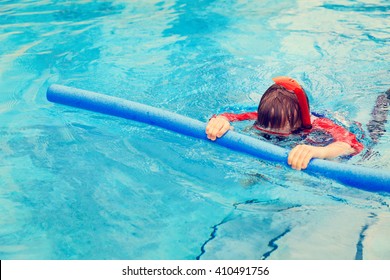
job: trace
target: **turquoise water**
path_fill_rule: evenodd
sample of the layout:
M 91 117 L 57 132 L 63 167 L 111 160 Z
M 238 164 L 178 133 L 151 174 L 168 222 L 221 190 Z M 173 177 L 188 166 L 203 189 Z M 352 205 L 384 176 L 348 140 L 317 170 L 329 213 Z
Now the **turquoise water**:
M 214 113 L 226 110 L 238 111 L 242 108 L 255 108 L 261 94 L 271 83 L 271 77 L 287 74 L 298 79 L 310 93 L 311 106 L 314 110 L 332 115 L 334 119 L 353 129 L 358 121 L 365 132 L 358 135 L 370 150 L 350 159 L 348 163 L 390 170 L 390 134 L 386 132 L 376 145 L 372 145 L 366 126 L 377 97 L 390 87 L 390 6 L 388 1 L 210 1 L 47 1 L 0 1 L 0 155 L 0 259 L 390 259 L 390 198 L 388 194 L 372 193 L 344 186 L 330 179 L 319 178 L 228 150 L 213 144 L 142 124 L 48 103 L 44 94 L 49 84 L 57 83 L 100 92 L 165 109 L 205 121 Z M 242 123 L 236 129 L 245 131 L 250 124 Z M 384 129 L 390 131 L 388 122 Z

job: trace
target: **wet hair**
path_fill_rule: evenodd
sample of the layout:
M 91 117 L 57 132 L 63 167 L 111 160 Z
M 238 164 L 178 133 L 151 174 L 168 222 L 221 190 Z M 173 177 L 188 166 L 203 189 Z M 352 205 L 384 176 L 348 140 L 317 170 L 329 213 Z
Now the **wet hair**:
M 291 132 L 295 132 L 300 129 L 302 123 L 301 116 L 301 112 L 299 106 L 298 100 L 294 92 L 290 91 L 279 85 L 274 84 L 266 90 L 261 99 L 258 108 L 258 117 L 256 123 L 260 127 L 272 129 L 282 129 L 286 127 L 290 128 Z

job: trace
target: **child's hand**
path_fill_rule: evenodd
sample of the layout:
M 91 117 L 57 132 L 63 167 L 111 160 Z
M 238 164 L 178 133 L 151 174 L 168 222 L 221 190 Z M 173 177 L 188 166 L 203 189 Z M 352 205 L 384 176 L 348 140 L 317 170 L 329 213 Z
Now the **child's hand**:
M 218 137 L 219 138 L 223 136 L 231 127 L 229 121 L 224 117 L 220 116 L 216 116 L 216 117 L 211 118 L 206 128 L 206 130 L 207 138 L 213 141 Z
M 325 153 L 325 147 L 319 147 L 307 145 L 298 145 L 292 149 L 289 154 L 288 159 L 288 163 L 292 168 L 297 170 L 306 169 L 309 163 L 312 158 L 324 158 L 325 156 L 324 151 Z
M 337 141 L 330 144 L 324 147 L 319 147 L 307 145 L 298 145 L 291 150 L 288 157 L 288 164 L 294 169 L 299 170 L 307 168 L 309 163 L 312 158 L 328 159 L 335 158 L 339 156 L 348 155 L 354 153 L 355 151 L 350 145 L 344 142 Z

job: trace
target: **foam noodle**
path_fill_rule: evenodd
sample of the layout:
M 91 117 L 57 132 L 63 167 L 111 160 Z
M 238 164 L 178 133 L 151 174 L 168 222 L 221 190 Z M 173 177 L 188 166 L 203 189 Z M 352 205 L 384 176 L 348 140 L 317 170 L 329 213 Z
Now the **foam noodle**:
M 209 141 L 206 136 L 205 131 L 206 123 L 187 117 L 161 109 L 130 101 L 119 98 L 74 88 L 58 85 L 51 85 L 47 91 L 47 98 L 49 101 L 75 107 L 105 114 L 120 117 L 157 126 L 185 135 L 202 139 Z M 311 173 L 318 173 L 329 178 L 336 180 L 344 184 L 369 191 L 390 192 L 390 172 L 359 166 L 318 159 L 313 159 L 305 171 Z M 223 137 L 216 140 L 215 143 L 233 150 L 249 154 L 262 159 L 282 163 L 287 165 L 287 160 L 288 150 L 249 136 L 244 135 L 233 131 L 228 131 Z

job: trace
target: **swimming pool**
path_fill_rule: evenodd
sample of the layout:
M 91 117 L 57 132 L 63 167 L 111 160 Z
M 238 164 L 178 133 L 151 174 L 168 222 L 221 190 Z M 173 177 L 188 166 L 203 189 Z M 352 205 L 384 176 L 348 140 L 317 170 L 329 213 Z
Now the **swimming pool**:
M 255 108 L 259 97 L 276 75 L 289 75 L 298 78 L 309 92 L 312 106 L 316 111 L 330 113 L 339 121 L 354 128 L 354 121 L 361 122 L 365 133 L 361 140 L 368 146 L 372 144 L 365 130 L 376 98 L 390 87 L 389 4 L 384 1 L 209 1 L 78 1 L 66 2 L 49 0 L 36 3 L 29 1 L 0 1 L 0 79 L 1 87 L 0 104 L 1 120 L 0 259 L 390 259 L 388 237 L 390 230 L 389 194 L 367 192 L 344 186 L 330 179 L 318 178 L 225 149 L 212 144 L 142 124 L 48 103 L 45 96 L 46 89 L 53 82 L 99 92 L 162 108 L 204 121 L 217 112 Z M 389 170 L 390 154 L 389 133 L 385 132 L 369 156 L 357 155 L 349 163 Z M 250 123 L 241 123 L 235 129 L 246 131 Z

